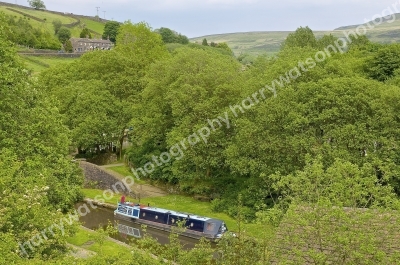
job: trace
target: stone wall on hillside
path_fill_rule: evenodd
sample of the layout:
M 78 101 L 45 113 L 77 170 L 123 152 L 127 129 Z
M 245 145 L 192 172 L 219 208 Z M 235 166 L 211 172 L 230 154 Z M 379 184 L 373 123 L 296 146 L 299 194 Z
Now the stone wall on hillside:
M 34 53 L 26 53 L 20 52 L 22 53 L 17 53 L 19 54 L 27 56 L 38 57 L 50 57 L 48 56 L 54 57 L 71 58 L 78 58 L 82 56 L 82 54 L 74 53 L 47 53 L 49 52 L 43 53 L 36 52 Z
M 80 161 L 79 164 L 83 171 L 85 178 L 85 187 L 90 188 L 94 188 L 94 187 L 99 189 L 106 190 L 111 189 L 116 195 L 118 199 L 121 194 L 125 193 L 133 197 L 136 195 L 131 191 L 130 193 L 128 187 L 125 186 L 122 181 L 121 181 L 102 169 L 98 166 L 94 164 L 83 161 Z M 106 196 L 110 196 L 109 194 Z

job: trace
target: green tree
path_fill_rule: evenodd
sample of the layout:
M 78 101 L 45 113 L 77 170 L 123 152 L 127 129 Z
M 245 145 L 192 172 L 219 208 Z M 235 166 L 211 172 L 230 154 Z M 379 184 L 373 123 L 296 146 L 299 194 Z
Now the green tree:
M 57 35 L 59 30 L 61 29 L 62 25 L 62 24 L 61 20 L 57 19 L 55 21 L 54 19 L 52 23 L 53 25 L 55 34 Z
M 28 0 L 29 5 L 33 8 L 38 9 L 46 9 L 46 5 L 45 7 L 44 1 L 40 0 Z
M 85 27 L 86 28 L 83 28 L 80 34 L 80 38 L 87 38 L 91 39 L 92 37 L 92 35 L 89 29 Z
M 317 45 L 318 49 L 322 50 L 326 48 L 330 45 L 335 45 L 335 41 L 336 41 L 339 39 L 331 34 L 328 35 L 325 35 L 321 38 L 317 40 Z
M 207 46 L 208 46 L 208 43 L 206 38 L 204 38 L 202 42 L 202 45 Z
M 254 152 L 259 149 L 261 155 L 254 158 L 253 162 L 248 162 L 235 160 L 233 167 L 241 165 L 239 171 L 244 172 L 252 171 L 259 167 L 261 173 L 271 174 L 277 171 L 289 173 L 304 166 L 304 154 L 323 152 L 328 160 L 332 161 L 333 157 L 338 156 L 356 163 L 378 159 L 385 164 L 390 165 L 390 157 L 394 158 L 390 148 L 396 136 L 396 132 L 389 129 L 392 124 L 380 125 L 389 130 L 385 132 L 375 127 L 383 119 L 383 108 L 389 117 L 393 114 L 390 106 L 381 104 L 378 96 L 385 87 L 376 83 L 359 78 L 349 79 L 328 79 L 314 83 L 299 84 L 295 90 L 289 87 L 279 93 L 281 97 L 267 100 L 268 105 L 263 105 L 255 110 L 255 118 L 266 114 L 268 118 L 255 121 L 250 114 L 250 120 L 244 117 L 242 126 L 248 126 L 248 130 L 243 131 L 247 136 L 239 141 L 236 141 L 229 153 L 234 154 L 239 151 L 237 158 L 241 159 L 241 149 L 245 153 L 250 151 Z M 254 141 L 255 145 L 245 143 L 251 136 L 264 135 L 264 137 Z M 258 144 L 261 139 L 270 144 L 262 146 Z M 259 124 L 270 124 L 267 126 L 252 126 L 253 122 Z M 330 101 L 340 97 L 342 101 Z M 251 167 L 246 169 L 241 166 L 247 165 Z M 363 110 L 355 106 L 364 106 Z M 285 124 L 294 124 L 287 128 Z M 335 105 L 328 106 L 328 101 Z M 291 98 L 290 93 L 298 99 Z M 318 93 L 318 97 L 315 97 L 313 93 Z M 271 156 L 265 155 L 271 151 Z M 346 103 L 347 99 L 353 103 Z M 382 148 L 380 152 L 374 151 Z M 288 150 L 287 154 L 282 150 Z M 310 92 L 312 88 L 317 89 Z M 313 113 L 312 109 L 318 111 Z M 239 131 L 238 136 L 243 133 Z M 300 130 L 301 134 L 295 131 Z M 348 95 L 345 100 L 344 95 Z M 388 138 L 384 137 L 387 133 Z
M 121 107 L 118 100 L 107 90 L 105 82 L 92 80 L 90 81 L 76 81 L 65 87 L 61 87 L 54 90 L 54 94 L 59 98 L 64 98 L 60 107 L 60 112 L 65 115 L 65 122 L 71 130 L 71 134 L 73 142 L 80 150 L 95 147 L 99 149 L 100 144 L 104 146 L 111 142 L 118 140 L 114 135 L 118 135 L 120 129 L 118 126 L 118 119 L 120 115 Z M 65 90 L 69 91 L 66 95 Z
M 231 57 L 219 54 L 212 50 L 204 51 L 199 49 L 183 48 L 177 50 L 172 58 L 158 62 L 151 67 L 147 76 L 147 85 L 141 94 L 140 102 L 135 106 L 133 124 L 135 128 L 142 128 L 134 134 L 134 143 L 140 143 L 139 147 L 134 145 L 130 153 L 130 157 L 135 166 L 141 166 L 149 161 L 153 155 L 159 155 L 189 136 L 208 124 L 206 119 L 214 119 L 220 116 L 224 117 L 224 112 L 237 97 L 240 89 L 237 81 L 240 65 Z M 181 188 L 191 192 L 202 193 L 210 193 L 214 192 L 209 185 L 210 181 L 221 181 L 217 176 L 224 176 L 227 169 L 223 152 L 233 132 L 232 126 L 221 125 L 221 129 L 216 129 L 209 138 L 207 144 L 200 141 L 186 150 L 183 157 L 155 170 L 150 177 L 155 179 L 174 182 L 179 179 Z
M 227 44 L 228 43 L 223 42 L 221 43 L 219 43 L 215 46 L 218 48 L 223 49 L 227 51 L 233 55 L 233 52 L 232 51 Z
M 104 141 L 109 142 L 113 133 L 121 147 L 125 136 L 125 129 L 129 128 L 133 113 L 132 106 L 138 99 L 139 93 L 143 90 L 145 83 L 144 77 L 149 66 L 158 60 L 169 55 L 159 34 L 155 33 L 144 23 L 135 24 L 125 23 L 121 28 L 117 39 L 118 43 L 117 47 L 110 51 L 95 51 L 84 55 L 74 63 L 50 70 L 42 74 L 39 82 L 58 98 L 63 101 L 70 97 L 70 104 L 67 108 L 61 103 L 60 108 L 67 113 L 70 120 L 67 124 L 70 129 L 77 132 L 74 137 L 74 141 L 78 146 L 88 146 L 94 144 L 100 144 Z M 92 96 L 83 91 L 78 91 L 70 85 L 82 80 L 89 81 L 81 85 L 93 94 Z M 98 105 L 94 105 L 93 100 L 98 101 Z M 96 84 L 97 89 L 88 83 Z M 80 115 L 80 113 L 86 113 L 87 117 Z M 110 138 L 104 139 L 103 133 Z M 85 98 L 78 97 L 81 93 Z M 75 101 L 76 96 L 81 101 Z M 65 87 L 72 87 L 66 91 Z
M 70 40 L 67 40 L 65 43 L 64 48 L 66 52 L 73 52 L 73 48 L 72 44 Z
M 382 82 L 390 79 L 395 76 L 395 71 L 400 68 L 400 50 L 399 52 L 400 45 L 396 44 L 389 44 L 391 45 L 386 45 L 379 49 L 369 61 L 366 65 L 367 72 L 370 77 L 374 79 Z
M 184 44 L 184 45 L 189 43 L 189 40 L 187 36 L 180 34 L 178 34 L 178 43 Z
M 297 29 L 294 33 L 290 33 L 282 45 L 283 48 L 302 47 L 306 47 L 308 46 L 313 48 L 317 48 L 317 41 L 315 36 L 312 30 L 307 26 L 308 27 L 301 27 Z
M 321 157 L 314 160 L 309 159 L 303 170 L 287 176 L 275 175 L 271 176 L 276 182 L 275 188 L 280 189 L 284 199 L 276 206 L 284 209 L 288 209 L 277 229 L 272 252 L 272 260 L 279 260 L 283 264 L 302 264 L 306 262 L 311 262 L 315 264 L 392 264 L 399 256 L 400 252 L 394 249 L 391 243 L 399 234 L 397 228 L 400 222 L 399 207 L 399 201 L 391 186 L 385 184 L 382 179 L 377 178 L 373 164 L 366 163 L 360 166 L 338 159 L 330 167 L 325 168 Z
M 4 40 L 4 27 L 1 27 L 0 32 L 0 137 L 0 188 L 2 192 L 0 196 L 0 206 L 2 210 L 0 217 L 0 245 L 1 251 L 0 264 L 17 264 L 28 256 L 34 257 L 38 260 L 59 257 L 65 254 L 67 250 L 65 244 L 66 238 L 76 230 L 73 219 L 70 225 L 65 222 L 63 231 L 54 229 L 52 233 L 48 232 L 45 239 L 40 232 L 53 225 L 55 220 L 63 220 L 62 212 L 68 212 L 80 196 L 79 190 L 82 179 L 76 165 L 72 164 L 67 157 L 69 144 L 68 130 L 61 122 L 61 117 L 54 105 L 54 98 L 45 94 L 43 88 L 37 85 L 29 76 L 23 65 L 8 41 Z M 0 13 L 0 23 L 5 26 L 4 18 Z M 23 244 L 24 249 L 18 245 Z
M 116 38 L 120 27 L 120 23 L 116 21 L 109 21 L 105 24 L 103 33 L 102 38 L 106 40 L 107 39 L 108 39 L 114 43 L 116 42 Z
M 177 37 L 176 35 L 171 29 L 162 27 L 162 28 L 159 29 L 158 32 L 161 36 L 164 43 L 178 43 Z
M 189 39 L 185 36 L 177 33 L 176 32 L 171 30 L 172 29 L 161 27 L 163 28 L 158 29 L 157 31 L 161 36 L 164 43 L 174 43 L 187 44 L 189 43 Z
M 71 32 L 68 28 L 64 27 L 61 27 L 58 32 L 57 36 L 58 38 L 61 43 L 65 44 L 67 40 L 69 40 L 71 37 Z

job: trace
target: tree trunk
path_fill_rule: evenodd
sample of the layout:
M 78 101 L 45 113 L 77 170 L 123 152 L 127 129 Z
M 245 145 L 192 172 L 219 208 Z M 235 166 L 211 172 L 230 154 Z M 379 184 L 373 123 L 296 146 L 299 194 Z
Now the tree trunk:
M 122 153 L 123 145 L 125 134 L 125 130 L 122 131 L 122 136 L 120 138 L 120 161 L 122 158 Z

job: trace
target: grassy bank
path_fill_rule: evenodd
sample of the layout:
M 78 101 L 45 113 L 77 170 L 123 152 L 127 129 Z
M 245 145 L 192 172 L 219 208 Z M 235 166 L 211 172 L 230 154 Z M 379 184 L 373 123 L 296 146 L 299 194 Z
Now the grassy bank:
M 211 203 L 207 202 L 202 202 L 194 199 L 190 197 L 179 195 L 167 195 L 167 196 L 144 198 L 140 200 L 140 204 L 149 204 L 153 206 L 177 211 L 190 213 L 202 216 L 205 216 L 223 220 L 225 221 L 229 229 L 229 230 L 237 232 L 238 228 L 237 221 L 231 217 L 224 213 L 216 213 L 211 210 Z M 264 225 L 254 224 L 243 224 L 242 230 L 246 231 L 249 235 L 258 238 L 262 237 L 261 232 L 267 232 L 272 228 Z M 103 198 L 103 191 L 94 189 L 83 189 L 82 192 L 84 193 L 85 197 L 93 199 L 97 196 L 99 198 Z M 119 195 L 104 201 L 111 204 L 116 204 L 119 199 Z M 128 197 L 126 201 L 139 202 L 133 198 Z
M 37 76 L 40 72 L 45 70 L 51 67 L 56 67 L 62 64 L 71 63 L 76 60 L 78 59 L 76 58 L 67 58 L 52 56 L 28 56 L 20 55 L 23 60 L 27 69 L 31 70 L 33 76 Z
M 115 242 L 107 239 L 101 244 L 95 240 L 96 236 L 96 232 L 87 230 L 83 228 L 79 228 L 78 232 L 74 236 L 67 239 L 67 242 L 71 244 L 87 250 L 93 251 L 97 253 L 101 252 L 105 252 L 111 254 L 113 253 L 118 254 L 126 253 L 129 247 Z

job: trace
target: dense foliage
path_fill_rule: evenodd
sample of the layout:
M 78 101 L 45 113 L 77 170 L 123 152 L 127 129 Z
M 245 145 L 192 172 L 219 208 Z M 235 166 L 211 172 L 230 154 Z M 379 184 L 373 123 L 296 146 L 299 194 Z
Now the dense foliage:
M 87 38 L 91 39 L 92 37 L 92 35 L 89 29 L 85 27 L 86 28 L 83 28 L 80 34 L 80 38 Z
M 177 186 L 182 191 L 192 194 L 201 194 L 215 198 L 213 203 L 215 210 L 223 210 L 235 216 L 235 210 L 231 203 L 239 193 L 243 194 L 247 218 L 252 219 L 260 205 L 272 205 L 274 200 L 281 195 L 279 191 L 269 189 L 274 183 L 268 176 L 277 173 L 290 174 L 305 167 L 307 155 L 320 156 L 325 167 L 331 166 L 335 159 L 342 159 L 359 166 L 369 163 L 373 166 L 376 175 L 384 185 L 391 185 L 396 192 L 400 194 L 397 142 L 399 138 L 397 113 L 399 92 L 396 79 L 399 65 L 396 58 L 397 45 L 379 45 L 371 43 L 363 37 L 354 39 L 348 50 L 329 54 L 322 62 L 311 65 L 310 69 L 300 74 L 299 63 L 313 57 L 326 46 L 334 44 L 337 39 L 330 35 L 317 40 L 310 28 L 300 28 L 290 35 L 275 58 L 259 57 L 252 65 L 245 68 L 228 53 L 218 53 L 220 49 L 192 44 L 188 46 L 168 46 L 172 55 L 166 53 L 161 38 L 143 23 L 135 25 L 128 23 L 120 28 L 115 51 L 89 53 L 75 64 L 50 71 L 42 76 L 41 82 L 62 99 L 60 110 L 67 115 L 67 125 L 74 132 L 74 142 L 80 149 L 113 140 L 107 136 L 119 134 L 121 139 L 125 128 L 134 128 L 130 135 L 133 146 L 127 154 L 133 168 L 141 168 L 175 146 L 182 156 L 157 166 L 145 177 L 161 182 Z M 268 88 L 263 90 L 263 97 L 253 98 L 254 94 L 267 85 L 276 87 L 276 98 Z M 195 135 L 205 126 L 211 130 L 206 140 Z M 297 66 L 297 77 L 287 81 L 285 74 Z M 92 110 L 83 98 L 98 102 L 96 111 Z M 107 104 L 107 99 L 115 104 Z M 186 147 L 182 142 L 186 138 Z
M 44 3 L 44 1 L 40 0 L 29 0 L 27 1 L 29 5 L 33 8 L 38 9 L 46 9 L 46 7 Z
M 74 222 L 65 225 L 64 229 L 54 230 L 53 234 L 46 230 L 57 220 L 61 220 L 64 213 L 68 212 L 77 200 L 81 197 L 79 189 L 82 182 L 81 174 L 75 164 L 71 163 L 67 156 L 70 144 L 67 127 L 62 123 L 60 114 L 55 106 L 55 99 L 44 92 L 41 86 L 29 78 L 28 72 L 21 63 L 9 41 L 5 40 L 3 26 L 0 30 L 0 159 L 0 206 L 1 210 L 0 221 L 0 234 L 1 264 L 11 264 L 23 257 L 46 259 L 60 256 L 66 251 L 65 240 L 74 230 Z M 25 251 L 18 246 L 27 242 L 36 237 L 37 242 L 33 248 L 25 245 Z M 48 240 L 37 237 L 43 231 L 48 232 L 47 236 Z M 2 22 L 6 19 L 0 16 Z
M 105 37 L 113 37 L 117 47 L 109 51 L 95 51 L 85 54 L 75 62 L 45 71 L 36 81 L 30 78 L 2 32 L 0 36 L 0 147 L 1 207 L 3 213 L 0 218 L 1 248 L 7 250 L 1 261 L 10 263 L 21 258 L 15 247 L 51 223 L 45 216 L 61 217 L 79 197 L 78 188 L 81 182 L 77 168 L 65 158 L 70 144 L 81 150 L 97 149 L 114 141 L 121 147 L 128 127 L 131 146 L 126 153 L 126 158 L 134 172 L 143 172 L 140 176 L 191 195 L 201 195 L 213 199 L 212 206 L 215 211 L 223 211 L 242 220 L 264 224 L 269 233 L 252 240 L 239 230 L 237 237 L 228 237 L 220 242 L 213 261 L 209 243 L 202 241 L 193 251 L 184 251 L 173 233 L 168 248 L 163 248 L 147 237 L 139 243 L 140 247 L 170 261 L 185 264 L 267 264 L 273 262 L 288 264 L 302 264 L 310 260 L 316 264 L 392 264 L 400 253 L 381 246 L 390 242 L 390 235 L 396 235 L 399 223 L 400 167 L 399 145 L 400 133 L 400 55 L 398 44 L 373 44 L 364 37 L 353 38 L 348 48 L 332 50 L 338 40 L 330 34 L 317 40 L 310 28 L 300 28 L 288 37 L 279 53 L 272 58 L 260 56 L 250 66 L 233 57 L 226 43 L 209 47 L 206 38 L 203 45 L 174 43 L 167 28 L 156 34 L 146 23 L 126 24 L 107 23 Z M 57 234 L 41 245 L 34 259 L 69 263 L 70 259 L 64 257 L 66 234 Z M 88 264 L 133 264 L 130 255 L 119 258 L 100 256 L 87 260 Z M 158 260 L 135 250 L 137 264 L 160 264 Z M 68 235 L 75 230 L 71 224 Z
M 120 23 L 116 21 L 109 21 L 105 24 L 102 38 L 104 39 L 108 39 L 114 43 L 116 42 L 116 39 L 120 25 Z
M 29 22 L 29 18 L 19 18 L 17 19 L 10 15 L 6 15 L 2 22 L 6 25 L 9 30 L 5 32 L 7 39 L 17 44 L 38 49 L 49 49 L 58 50 L 61 48 L 61 44 L 56 37 L 52 36 L 48 31 L 41 29 L 33 27 Z
M 183 35 L 171 30 L 171 29 L 163 27 L 155 31 L 157 32 L 161 35 L 162 39 L 165 44 L 170 43 L 174 43 L 187 44 L 189 43 L 189 39 L 184 35 Z

